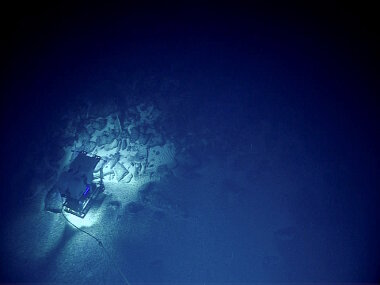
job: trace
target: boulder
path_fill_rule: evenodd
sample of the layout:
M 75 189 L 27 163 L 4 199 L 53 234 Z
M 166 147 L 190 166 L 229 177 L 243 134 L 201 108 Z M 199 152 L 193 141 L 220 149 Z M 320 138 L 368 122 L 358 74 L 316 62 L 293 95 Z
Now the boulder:
M 122 181 L 126 183 L 130 183 L 133 177 L 132 173 L 129 172 L 122 180 Z
M 94 174 L 95 173 L 99 172 L 102 167 L 103 169 L 104 164 L 105 166 L 105 161 L 102 159 L 101 159 L 96 166 L 94 170 Z
M 140 163 L 133 163 L 132 162 L 131 167 L 130 169 L 133 176 L 136 177 L 139 175 L 142 168 L 142 164 Z
M 63 202 L 60 194 L 57 188 L 55 187 L 53 187 L 47 194 L 45 198 L 45 210 L 48 211 L 56 213 L 60 213 L 61 211 Z
M 138 140 L 140 133 L 139 135 L 139 131 L 137 127 L 133 127 L 132 129 L 131 127 L 130 134 L 130 139 L 132 142 L 136 142 Z
M 84 144 L 83 146 L 83 150 L 89 153 L 93 151 L 96 147 L 96 142 L 90 141 L 89 142 Z
M 82 143 L 88 142 L 90 139 L 90 135 L 85 128 L 82 128 L 77 135 L 78 139 L 82 141 Z
M 120 163 L 116 163 L 116 164 L 113 168 L 113 170 L 115 174 L 116 178 L 118 182 L 121 180 L 129 173 L 127 169 Z
M 95 128 L 91 125 L 93 124 L 88 124 L 86 127 L 87 132 L 91 135 L 90 136 L 94 134 L 95 130 Z
M 119 155 L 114 155 L 109 161 L 109 165 L 111 169 L 115 167 L 115 166 L 119 160 L 120 155 L 119 157 Z
M 125 150 L 127 146 L 127 142 L 126 139 L 123 138 L 121 144 L 121 150 Z
M 113 134 L 106 132 L 105 131 L 102 135 L 98 136 L 96 142 L 98 146 L 103 146 L 111 143 L 115 140 L 115 136 Z
M 110 159 L 109 161 L 107 161 L 103 167 L 103 175 L 106 176 L 110 174 L 113 174 L 113 170 L 112 169 L 114 165 L 113 162 L 112 163 Z
M 142 149 L 140 150 L 135 154 L 130 156 L 129 157 L 129 161 L 133 162 L 134 163 L 141 163 L 145 161 L 146 159 L 146 153 L 147 151 L 143 149 Z
M 119 140 L 115 139 L 109 144 L 106 144 L 104 148 L 104 150 L 108 151 L 113 149 L 117 147 L 118 145 L 118 141 Z

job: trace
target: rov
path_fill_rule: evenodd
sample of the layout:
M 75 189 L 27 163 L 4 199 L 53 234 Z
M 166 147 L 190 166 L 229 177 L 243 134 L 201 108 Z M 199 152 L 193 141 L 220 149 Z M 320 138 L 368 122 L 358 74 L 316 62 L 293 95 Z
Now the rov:
M 94 175 L 94 171 L 96 166 L 101 159 L 99 156 L 90 156 L 85 152 L 79 152 L 75 159 L 71 163 L 68 170 L 61 174 L 55 186 L 55 188 L 60 194 L 63 199 L 63 204 L 62 206 L 64 211 L 70 213 L 84 219 L 93 202 L 100 192 L 104 192 L 103 171 L 101 168 L 96 178 Z

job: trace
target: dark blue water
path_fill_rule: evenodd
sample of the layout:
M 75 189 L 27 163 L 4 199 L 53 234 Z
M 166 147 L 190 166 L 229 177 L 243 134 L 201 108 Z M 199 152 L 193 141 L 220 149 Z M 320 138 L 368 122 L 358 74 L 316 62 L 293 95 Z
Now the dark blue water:
M 22 9 L 9 29 L 8 53 L 3 70 L 1 113 L 1 218 L 2 232 L 0 282 L 67 282 L 64 268 L 58 268 L 56 257 L 68 250 L 65 246 L 76 233 L 68 225 L 58 246 L 44 257 L 38 258 L 9 243 L 9 234 L 18 220 L 25 218 L 25 243 L 30 242 L 37 253 L 42 246 L 26 217 L 44 210 L 28 204 L 35 185 L 50 175 L 42 167 L 44 158 L 54 160 L 64 144 L 55 133 L 68 123 L 61 116 L 83 112 L 87 101 L 96 106 L 99 114 L 111 103 L 116 103 L 119 112 L 145 102 L 153 104 L 166 118 L 154 127 L 183 151 L 175 173 L 153 184 L 154 202 L 169 200 L 174 210 L 149 213 L 149 205 L 131 218 L 129 213 L 119 214 L 124 223 L 146 228 L 141 235 L 130 240 L 114 231 L 112 250 L 118 254 L 118 262 L 131 283 L 156 282 L 168 283 L 309 282 L 379 282 L 380 255 L 378 223 L 379 181 L 377 77 L 375 70 L 378 60 L 371 20 L 364 20 L 369 11 L 334 5 L 329 9 L 299 5 L 257 5 L 253 8 L 223 5 L 207 6 L 189 4 L 179 5 L 158 4 L 139 7 L 126 4 L 118 5 L 42 7 L 35 19 Z M 107 283 L 122 282 L 117 274 L 109 275 L 106 269 L 90 274 L 78 269 L 78 283 Z M 37 229 L 44 232 L 45 222 L 41 220 Z M 138 198 L 143 201 L 149 193 L 141 192 Z M 97 258 L 100 250 L 95 247 L 90 249 Z

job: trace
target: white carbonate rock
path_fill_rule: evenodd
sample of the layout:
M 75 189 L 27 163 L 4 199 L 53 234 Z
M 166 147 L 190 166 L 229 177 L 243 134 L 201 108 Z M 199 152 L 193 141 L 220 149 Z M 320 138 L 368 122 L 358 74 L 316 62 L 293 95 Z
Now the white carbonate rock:
M 106 188 L 111 186 L 113 192 L 122 187 L 123 183 L 128 183 L 130 188 L 137 187 L 141 184 L 159 180 L 164 176 L 168 175 L 177 165 L 175 145 L 170 141 L 172 137 L 169 132 L 166 134 L 161 133 L 163 126 L 160 126 L 160 121 L 161 112 L 155 108 L 154 104 L 150 102 L 130 107 L 127 112 L 114 109 L 107 111 L 107 107 L 103 108 L 101 114 L 90 114 L 91 116 L 82 120 L 81 117 L 74 122 L 68 123 L 68 128 L 74 128 L 75 132 L 80 132 L 80 136 L 75 140 L 69 143 L 70 149 L 79 150 L 83 150 L 92 155 L 97 155 L 102 158 L 96 166 L 94 172 L 94 177 L 100 180 L 100 170 L 102 169 Z M 95 118 L 100 115 L 101 117 Z
M 104 146 L 104 149 L 107 151 L 111 150 L 117 147 L 118 147 L 118 141 L 119 140 L 115 139 L 112 141 L 113 142 Z
M 130 129 L 130 139 L 132 142 L 136 142 L 138 140 L 140 133 L 139 135 L 139 131 L 137 127 L 134 127 Z
M 137 163 L 133 163 L 129 169 L 131 172 L 133 176 L 133 177 L 137 177 L 139 174 L 139 172 L 141 168 L 141 164 Z
M 114 166 L 113 170 L 115 174 L 116 178 L 118 182 L 124 178 L 129 172 L 128 171 L 121 163 L 118 163 Z
M 58 190 L 54 186 L 47 194 L 45 198 L 45 210 L 57 213 L 61 212 L 62 206 L 62 202 L 63 202 L 60 194 Z
M 96 142 L 90 141 L 84 144 L 83 145 L 83 150 L 89 153 L 93 152 L 96 147 Z
M 102 167 L 103 169 L 104 164 L 105 166 L 105 162 L 104 160 L 100 160 L 96 166 L 94 170 L 94 174 L 95 173 L 99 172 Z
M 119 161 L 119 163 L 123 164 L 125 168 L 126 166 L 127 170 L 129 168 L 131 163 L 130 162 L 128 158 L 129 157 L 124 156 L 120 156 Z
M 110 143 L 115 139 L 109 135 L 109 134 L 105 132 L 103 133 L 102 134 L 97 136 L 96 140 L 97 146 L 105 146 L 105 145 Z
M 139 149 L 138 147 L 136 151 L 131 151 L 128 158 L 130 162 L 137 163 L 141 163 L 145 161 L 147 156 L 147 149 L 143 147 L 140 147 Z
M 110 167 L 111 169 L 116 165 L 119 160 L 119 157 L 121 157 L 117 154 L 113 156 L 110 160 Z
M 114 162 L 109 161 L 104 165 L 103 170 L 103 175 L 106 176 L 113 173 L 113 171 L 111 166 L 115 165 L 112 163 Z
M 121 180 L 126 183 L 130 183 L 133 177 L 132 173 L 129 172 L 126 176 L 125 174 L 125 177 Z
M 121 150 L 125 150 L 127 146 L 127 140 L 123 138 L 121 142 Z
M 94 129 L 98 130 L 102 130 L 106 127 L 107 121 L 105 118 L 98 118 L 93 124 Z

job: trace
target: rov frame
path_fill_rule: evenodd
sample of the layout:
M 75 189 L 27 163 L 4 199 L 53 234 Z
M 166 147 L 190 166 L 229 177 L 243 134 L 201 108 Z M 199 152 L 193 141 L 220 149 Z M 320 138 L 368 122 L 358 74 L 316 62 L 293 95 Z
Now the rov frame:
M 100 176 L 97 182 L 91 181 L 90 183 L 84 184 L 80 197 L 73 197 L 66 193 L 61 193 L 61 195 L 64 199 L 63 206 L 63 210 L 68 213 L 72 214 L 81 218 L 85 217 L 91 207 L 91 206 L 99 194 L 104 191 L 103 174 L 103 170 L 101 167 L 100 171 Z M 98 156 L 89 156 L 86 151 L 82 151 L 77 155 L 85 156 L 88 158 L 92 158 L 99 162 L 102 158 Z M 91 169 L 87 169 L 87 171 L 94 171 L 95 167 Z

